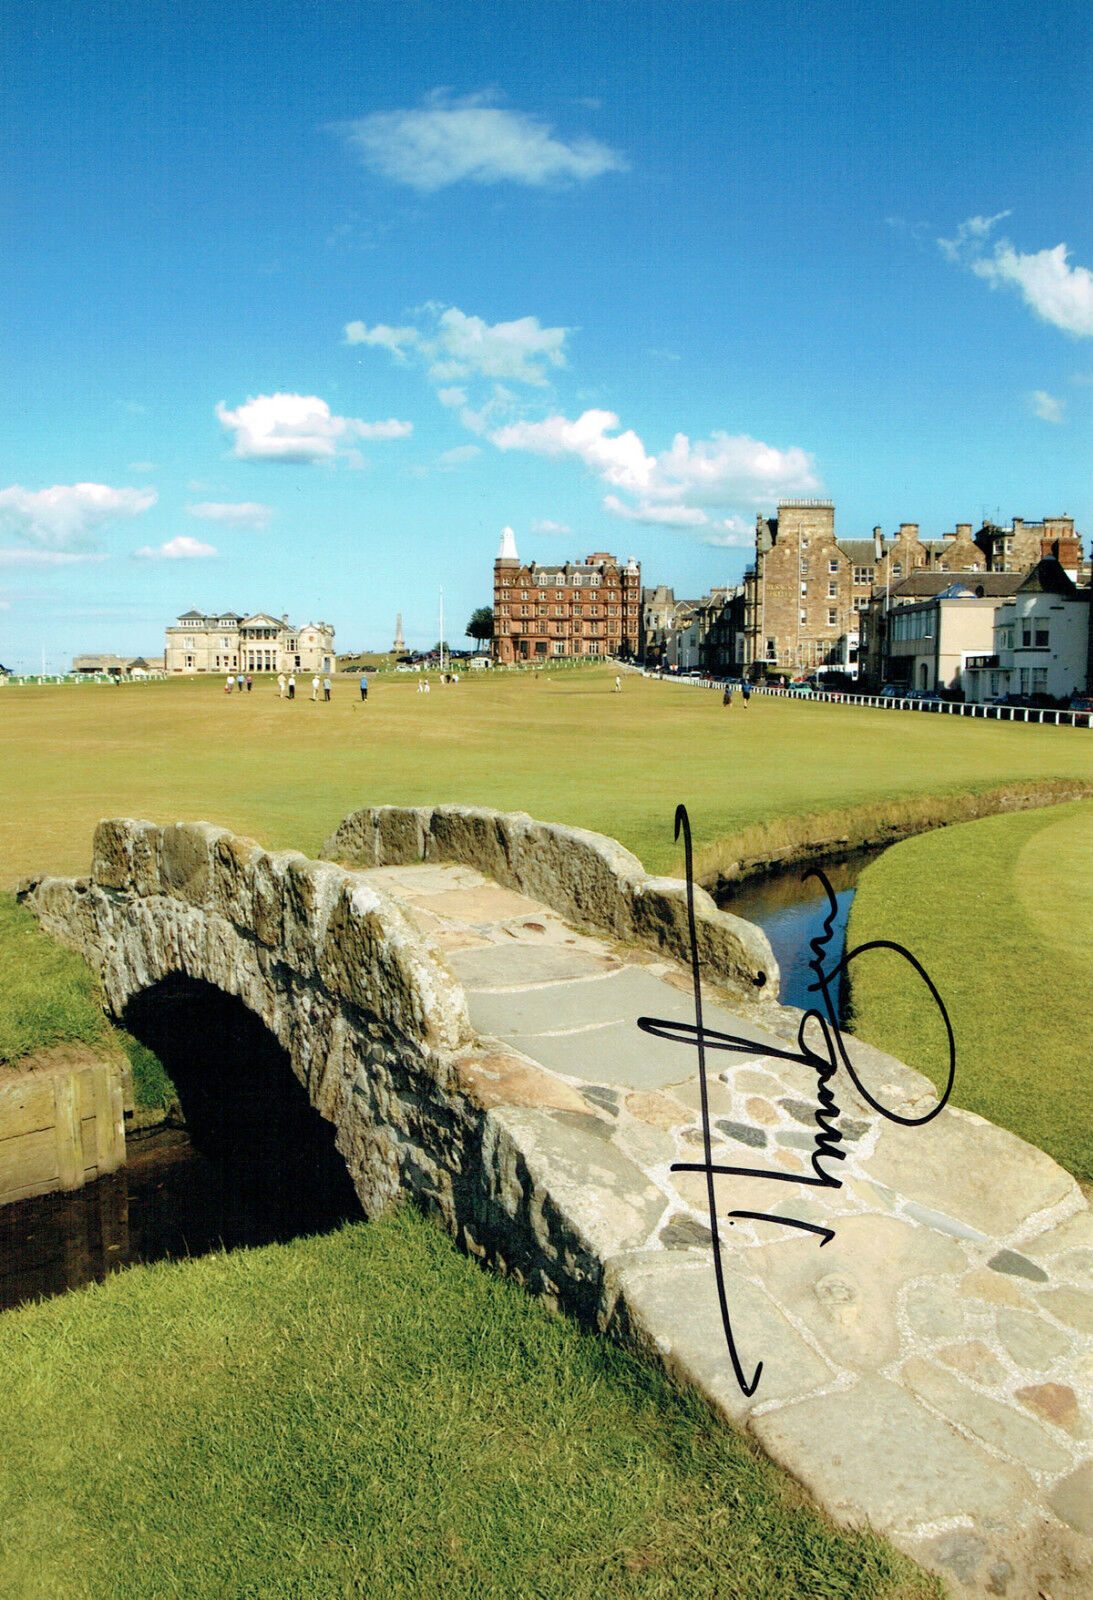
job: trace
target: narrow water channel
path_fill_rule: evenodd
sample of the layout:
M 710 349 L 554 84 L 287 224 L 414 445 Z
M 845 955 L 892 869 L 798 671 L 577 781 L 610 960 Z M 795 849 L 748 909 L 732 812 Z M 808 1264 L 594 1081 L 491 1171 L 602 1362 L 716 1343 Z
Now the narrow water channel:
M 821 936 L 830 903 L 817 877 L 804 875 L 804 869 L 799 867 L 736 886 L 716 897 L 720 908 L 758 925 L 767 936 L 781 972 L 780 1000 L 783 1004 L 808 1009 L 821 1004 L 821 996 L 808 990 L 815 978 L 808 964 L 813 953 L 810 941 Z M 883 851 L 876 848 L 859 851 L 841 860 L 823 863 L 823 872 L 835 893 L 838 910 L 834 925 L 834 935 L 827 947 L 827 965 L 840 959 L 845 949 L 847 923 L 860 872 Z
M 54 1193 L 0 1207 L 0 1311 L 77 1289 L 136 1263 L 187 1259 L 217 1250 L 260 1246 L 332 1229 L 364 1215 L 344 1169 L 303 1184 L 241 1183 L 238 1171 L 197 1151 L 184 1129 L 167 1127 L 128 1142 L 126 1167 L 73 1193 Z
M 327 1231 L 363 1213 L 335 1141 L 335 1130 L 312 1107 L 277 1040 L 241 1002 L 202 983 L 176 976 L 157 984 L 130 1003 L 123 1019 L 128 1030 L 157 1055 L 177 1091 L 186 1125 L 127 1140 L 127 1164 L 117 1172 L 70 1194 L 55 1193 L 0 1207 L 0 1310 L 97 1281 L 130 1264 L 200 1255 L 213 1250 L 258 1246 Z

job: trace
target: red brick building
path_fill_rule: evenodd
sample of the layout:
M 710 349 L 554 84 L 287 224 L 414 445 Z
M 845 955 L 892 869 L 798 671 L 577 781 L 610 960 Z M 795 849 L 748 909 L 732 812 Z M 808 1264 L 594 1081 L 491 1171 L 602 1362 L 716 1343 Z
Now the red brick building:
M 641 608 L 640 565 L 631 559 L 624 565 L 610 553 L 595 552 L 579 563 L 523 564 L 518 557 L 512 530 L 505 528 L 495 565 L 492 656 L 498 664 L 586 656 L 634 656 L 638 653 Z

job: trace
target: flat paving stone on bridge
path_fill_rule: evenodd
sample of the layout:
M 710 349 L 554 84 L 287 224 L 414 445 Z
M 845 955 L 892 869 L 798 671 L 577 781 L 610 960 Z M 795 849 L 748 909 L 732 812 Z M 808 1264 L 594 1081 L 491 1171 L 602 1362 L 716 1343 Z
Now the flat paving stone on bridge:
M 733 1374 L 715 1293 L 706 1174 L 673 1169 L 705 1159 L 696 1050 L 638 1030 L 639 1015 L 694 1023 L 689 974 L 675 962 L 571 927 L 551 909 L 461 866 L 417 865 L 368 873 L 433 941 L 466 993 L 469 1017 L 488 1050 L 487 1101 L 603 1262 L 608 1306 L 602 1320 L 705 1393 L 724 1416 L 745 1427 L 841 1521 L 876 1525 L 947 1580 L 953 1594 L 1026 1600 L 1090 1600 L 1093 1582 L 1093 1220 L 1075 1183 L 1040 1152 L 974 1116 L 951 1108 L 923 1129 L 900 1127 L 876 1115 L 840 1070 L 836 1078 L 844 1158 L 825 1161 L 838 1187 L 812 1188 L 817 1081 L 813 1068 L 769 1055 L 793 1036 L 793 1014 L 771 1015 L 779 1031 L 704 991 L 704 1025 L 753 1042 L 747 1054 L 708 1053 L 707 1084 L 713 1162 L 768 1176 L 716 1176 L 714 1194 L 730 1313 L 745 1373 L 764 1363 L 755 1395 L 745 1397 Z M 929 1109 L 931 1090 L 907 1068 L 849 1039 L 852 1060 L 881 1102 L 910 1116 Z M 803 1223 L 834 1235 L 823 1247 Z

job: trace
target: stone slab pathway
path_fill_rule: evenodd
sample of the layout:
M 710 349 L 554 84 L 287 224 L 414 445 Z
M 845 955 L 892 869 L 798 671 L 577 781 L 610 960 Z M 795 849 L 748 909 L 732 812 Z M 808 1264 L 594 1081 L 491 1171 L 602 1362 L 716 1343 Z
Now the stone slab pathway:
M 825 1163 L 842 1187 L 822 1188 L 749 1176 L 718 1176 L 714 1182 L 728 1305 L 741 1362 L 747 1373 L 764 1364 L 755 1394 L 745 1396 L 733 1374 L 716 1294 L 705 1173 L 671 1170 L 703 1159 L 696 1053 L 639 1031 L 639 1014 L 693 1022 L 689 975 L 676 964 L 574 930 L 549 908 L 459 865 L 375 868 L 367 874 L 435 944 L 466 992 L 470 1018 L 487 1052 L 475 1075 L 477 1091 L 602 1262 L 608 1289 L 602 1321 L 704 1393 L 843 1521 L 869 1521 L 948 1582 L 953 1594 L 1082 1600 L 1093 1597 L 1093 1218 L 1076 1184 L 1044 1154 L 967 1112 L 949 1108 L 926 1127 L 902 1128 L 876 1114 L 841 1073 L 834 1081 L 845 1160 Z M 707 1058 L 714 1162 L 807 1177 L 816 1129 L 816 1072 L 768 1054 L 795 1039 L 798 1014 L 772 1010 L 770 1029 L 758 1026 L 711 993 L 705 1003 L 705 1025 L 754 1040 L 754 1054 Z M 933 1095 L 919 1075 L 856 1041 L 847 1041 L 853 1062 L 874 1096 L 905 1116 L 922 1115 Z M 831 1230 L 830 1242 L 779 1221 L 729 1220 L 729 1211 L 758 1211 Z

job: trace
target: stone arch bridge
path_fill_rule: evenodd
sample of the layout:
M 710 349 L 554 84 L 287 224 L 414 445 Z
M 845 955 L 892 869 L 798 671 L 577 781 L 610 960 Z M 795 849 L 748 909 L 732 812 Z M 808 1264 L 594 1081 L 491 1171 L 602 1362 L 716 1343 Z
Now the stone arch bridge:
M 338 1151 L 367 1215 L 408 1192 L 471 1253 L 696 1386 L 843 1521 L 868 1520 L 965 1595 L 1088 1597 L 1093 1585 L 1093 1221 L 1078 1186 L 1041 1151 L 951 1106 L 925 1127 L 906 1129 L 879 1117 L 849 1082 L 839 1082 L 840 1183 L 803 1189 L 816 1134 L 816 1072 L 791 1056 L 800 1016 L 777 1005 L 777 970 L 763 934 L 695 891 L 706 1023 L 749 1043 L 709 1066 L 708 1109 L 715 1162 L 788 1177 L 717 1176 L 716 1215 L 738 1215 L 724 1250 L 724 1283 L 744 1366 L 765 1369 L 752 1395 L 735 1380 L 716 1298 L 706 1174 L 692 1170 L 705 1145 L 694 1052 L 636 1029 L 637 1015 L 692 1021 L 684 884 L 647 875 L 635 857 L 605 837 L 481 808 L 372 808 L 347 817 L 316 859 L 262 847 L 205 823 L 103 822 L 96 831 L 89 879 L 37 879 L 20 891 L 46 930 L 87 957 L 116 1016 L 175 979 L 235 998 L 279 1043 L 311 1105 L 334 1130 Z M 854 1067 L 890 1108 L 915 1117 L 935 1099 L 932 1087 L 910 1068 L 849 1040 Z M 208 1041 L 200 1071 L 218 1074 L 216 1040 Z

